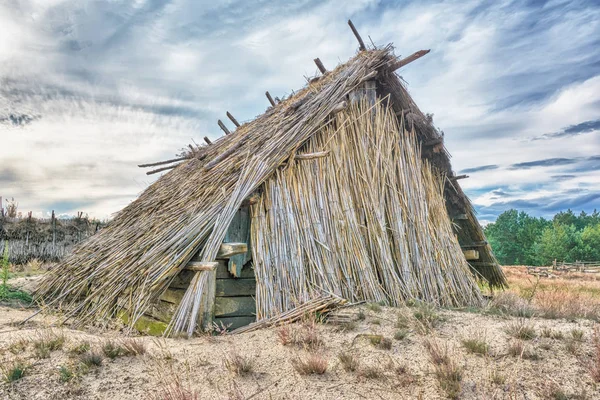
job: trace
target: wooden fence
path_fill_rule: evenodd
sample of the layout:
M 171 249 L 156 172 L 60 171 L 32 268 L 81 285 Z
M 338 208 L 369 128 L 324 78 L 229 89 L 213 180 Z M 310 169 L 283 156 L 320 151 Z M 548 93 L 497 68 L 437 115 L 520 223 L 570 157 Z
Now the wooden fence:
M 600 273 L 600 261 L 576 261 L 572 263 L 565 262 L 561 262 L 554 260 L 552 266 L 545 266 L 541 267 L 529 266 L 527 268 L 529 274 L 541 276 L 549 276 L 556 272 L 571 272 L 594 273 Z
M 51 218 L 43 219 L 33 218 L 29 212 L 26 218 L 9 218 L 0 216 L 0 254 L 4 249 L 5 243 L 8 243 L 9 251 L 9 262 L 17 264 L 23 264 L 34 258 L 43 261 L 53 262 L 58 261 L 70 252 L 74 246 L 96 233 L 104 224 L 99 221 L 89 219 L 82 213 L 78 213 L 77 217 L 68 219 L 58 219 L 53 212 Z

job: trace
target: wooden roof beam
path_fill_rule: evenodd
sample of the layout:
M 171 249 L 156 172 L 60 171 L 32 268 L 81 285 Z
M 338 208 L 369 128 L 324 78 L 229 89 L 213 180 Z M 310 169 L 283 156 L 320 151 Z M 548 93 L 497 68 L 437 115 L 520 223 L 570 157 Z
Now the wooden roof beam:
M 240 127 L 240 124 L 236 119 L 231 113 L 227 111 L 226 114 L 227 116 L 232 122 L 236 127 Z
M 314 61 L 316 65 L 322 74 L 324 74 L 328 71 L 327 70 L 320 59 L 319 58 L 315 58 Z
M 177 158 L 163 161 L 153 163 L 143 164 L 137 166 L 141 168 L 150 167 L 162 165 L 169 164 L 176 162 L 182 161 L 188 159 L 188 157 L 179 157 L 181 158 Z
M 469 176 L 467 175 L 457 175 L 459 176 L 454 176 L 450 178 L 452 181 L 456 181 L 457 180 L 469 178 Z
M 422 50 L 418 51 L 407 57 L 397 61 L 389 64 L 388 69 L 390 71 L 394 71 L 420 58 L 424 56 L 430 52 L 430 49 L 426 50 Z
M 204 140 L 208 145 L 211 145 L 212 144 L 212 140 L 211 142 L 210 139 L 206 136 L 205 135 Z
M 223 130 L 226 135 L 229 135 L 231 133 L 221 120 L 218 120 L 218 124 L 221 129 Z
M 366 49 L 366 47 L 362 39 L 354 25 L 351 20 L 348 20 L 348 24 L 350 27 L 354 35 L 359 43 L 359 48 L 361 51 L 365 51 Z
M 271 105 L 272 106 L 274 107 L 276 104 L 272 97 L 268 91 L 266 91 L 265 94 Z

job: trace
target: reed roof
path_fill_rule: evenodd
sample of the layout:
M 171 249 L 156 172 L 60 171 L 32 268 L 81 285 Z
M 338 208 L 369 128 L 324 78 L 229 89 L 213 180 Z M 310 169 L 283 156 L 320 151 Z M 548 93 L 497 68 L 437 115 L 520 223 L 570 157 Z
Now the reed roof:
M 344 64 L 312 80 L 301 90 L 271 107 L 263 114 L 209 145 L 191 146 L 181 162 L 151 185 L 134 201 L 117 214 L 108 226 L 79 246 L 51 272 L 46 276 L 36 295 L 50 304 L 63 308 L 81 321 L 113 316 L 117 305 L 130 309 L 134 315 L 140 315 L 168 286 L 181 269 L 202 246 L 215 226 L 220 212 L 231 197 L 250 157 L 260 166 L 249 184 L 249 190 L 255 190 L 306 143 L 319 128 L 328 123 L 347 99 L 349 94 L 365 81 L 375 79 L 377 83 L 377 94 L 395 110 L 396 114 L 414 129 L 423 146 L 423 154 L 432 164 L 449 177 L 453 176 L 448 153 L 441 145 L 427 145 L 444 139 L 428 117 L 421 112 L 392 68 L 399 64 L 391 46 L 383 48 L 361 51 Z M 457 183 L 453 182 L 445 191 L 448 208 L 472 214 L 473 208 Z M 498 265 L 478 270 L 493 285 L 502 286 L 506 283 Z M 484 236 L 476 220 L 471 228 Z M 125 296 L 128 304 L 122 304 Z M 489 257 L 495 262 L 490 250 Z

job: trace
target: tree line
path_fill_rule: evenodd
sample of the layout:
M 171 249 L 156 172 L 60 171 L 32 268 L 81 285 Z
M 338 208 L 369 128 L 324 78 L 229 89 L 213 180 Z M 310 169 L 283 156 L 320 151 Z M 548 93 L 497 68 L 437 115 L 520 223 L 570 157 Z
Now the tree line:
M 499 262 L 504 265 L 550 265 L 554 260 L 570 262 L 579 261 L 600 261 L 600 213 L 595 210 L 590 215 L 583 210 L 578 216 L 571 210 L 559 212 L 551 219 L 533 217 L 522 211 L 512 209 L 502 213 L 495 222 L 487 225 L 484 230 L 488 240 Z

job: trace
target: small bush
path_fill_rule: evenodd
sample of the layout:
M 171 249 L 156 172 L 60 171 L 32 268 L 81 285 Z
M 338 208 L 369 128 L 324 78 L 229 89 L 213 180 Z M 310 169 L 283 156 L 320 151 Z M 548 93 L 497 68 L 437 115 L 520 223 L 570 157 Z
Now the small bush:
M 406 329 L 398 329 L 394 334 L 394 339 L 399 341 L 403 340 L 408 337 L 409 331 Z
M 66 366 L 62 366 L 60 367 L 59 368 L 59 380 L 64 383 L 69 381 L 74 377 L 74 373 L 67 367 Z
M 252 373 L 254 366 L 254 362 L 252 358 L 247 357 L 243 356 L 236 351 L 231 351 L 230 354 L 225 357 L 224 362 L 225 366 L 228 370 L 236 375 L 241 376 L 247 375 Z
M 95 352 L 89 352 L 81 355 L 80 358 L 81 363 L 87 367 L 98 367 L 102 365 L 102 356 L 99 354 Z
M 12 383 L 19 380 L 24 377 L 30 365 L 22 361 L 17 359 L 10 362 L 6 362 L 0 365 L 0 370 L 2 374 L 3 381 L 7 383 Z
M 580 342 L 584 341 L 584 334 L 583 330 L 579 329 L 572 329 L 570 333 L 573 340 Z
M 367 303 L 366 305 L 367 309 L 372 310 L 370 311 L 376 312 L 378 313 L 382 311 L 382 306 L 376 303 Z
M 484 336 L 475 336 L 477 337 L 466 338 L 462 340 L 462 345 L 469 353 L 476 354 L 484 355 L 488 354 L 489 346 L 486 342 Z
M 323 374 L 326 372 L 328 365 L 328 361 L 319 354 L 311 354 L 304 358 L 297 357 L 291 361 L 294 368 L 300 375 Z
M 338 354 L 338 358 L 343 368 L 346 372 L 353 372 L 357 370 L 360 364 L 360 363 L 357 357 L 348 352 L 341 352 Z
M 508 324 L 506 328 L 506 332 L 515 338 L 523 340 L 530 340 L 534 339 L 537 335 L 534 327 L 525 320 L 523 319 L 520 319 Z

